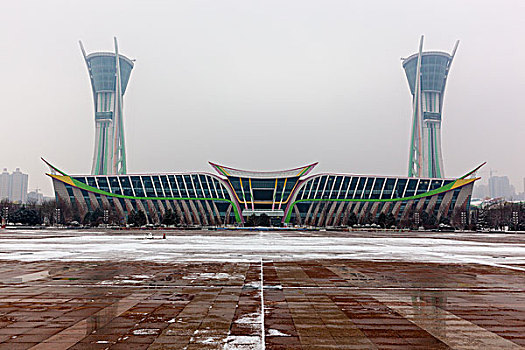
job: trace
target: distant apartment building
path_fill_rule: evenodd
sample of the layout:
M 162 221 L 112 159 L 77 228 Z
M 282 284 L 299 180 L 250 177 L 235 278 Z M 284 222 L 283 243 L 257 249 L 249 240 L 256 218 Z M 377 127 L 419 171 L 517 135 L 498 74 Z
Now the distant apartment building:
M 3 172 L 0 175 L 0 200 L 9 199 L 10 185 L 10 175 L 7 171 L 7 168 L 4 168 Z
M 44 201 L 44 197 L 42 193 L 37 189 L 34 191 L 32 191 L 27 194 L 27 203 L 38 204 L 42 204 Z
M 514 186 L 511 185 L 508 176 L 491 176 L 488 181 L 489 196 L 493 198 L 503 197 L 509 199 L 511 199 L 516 196 Z
M 27 197 L 28 175 L 21 172 L 20 168 L 16 168 L 16 169 L 13 173 L 9 174 L 6 167 L 0 175 L 0 200 L 6 199 L 12 202 L 27 203 Z
M 487 184 L 483 184 L 479 183 L 481 184 L 475 184 L 473 191 L 473 195 L 472 193 L 473 198 L 477 198 L 482 199 L 489 197 L 490 197 L 489 190 L 489 188 Z

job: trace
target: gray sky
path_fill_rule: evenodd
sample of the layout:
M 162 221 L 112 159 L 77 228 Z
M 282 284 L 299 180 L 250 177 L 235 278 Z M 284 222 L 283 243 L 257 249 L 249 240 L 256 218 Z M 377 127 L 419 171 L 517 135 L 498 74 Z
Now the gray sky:
M 492 167 L 500 175 L 508 175 L 518 191 L 523 191 L 525 136 L 525 1 L 309 1 L 124 1 L 3 1 L 0 7 L 0 100 L 2 128 L 0 166 L 29 172 L 29 189 L 41 188 L 47 196 L 52 194 L 51 181 L 43 175 L 48 170 L 38 157 L 42 156 L 71 175 L 90 173 L 94 139 L 93 103 L 87 71 L 77 41 L 81 38 L 88 52 L 112 50 L 112 37 L 117 36 L 122 54 L 137 59 L 124 100 L 128 173 L 203 170 L 213 172 L 206 161 L 247 169 L 274 170 L 319 161 L 318 171 L 396 175 L 407 174 L 409 134 L 411 121 L 411 98 L 400 59 L 417 51 L 419 36 L 425 34 L 425 50 L 451 51 L 456 38 L 461 42 L 448 79 L 443 116 L 442 139 L 446 177 L 459 176 L 486 160 L 484 178 Z

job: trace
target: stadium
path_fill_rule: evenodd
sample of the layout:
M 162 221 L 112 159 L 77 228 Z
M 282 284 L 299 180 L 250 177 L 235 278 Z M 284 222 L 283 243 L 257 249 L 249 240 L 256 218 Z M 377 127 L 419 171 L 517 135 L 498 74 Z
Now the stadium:
M 181 224 L 189 226 L 206 226 L 245 225 L 250 217 L 267 216 L 272 225 L 281 226 L 291 225 L 321 227 L 348 226 L 354 218 L 362 224 L 373 222 L 382 214 L 391 215 L 397 223 L 416 222 L 420 215 L 428 214 L 440 222 L 459 222 L 468 210 L 474 182 L 478 179 L 471 177 L 479 167 L 457 179 L 423 178 L 322 173 L 311 174 L 317 163 L 286 170 L 265 172 L 236 169 L 209 162 L 216 173 L 194 172 L 112 175 L 69 175 L 46 162 L 50 166 L 52 179 L 57 201 L 64 207 L 68 208 L 80 218 L 98 209 L 109 211 L 119 224 L 125 224 L 131 212 L 144 212 L 149 224 L 159 224 L 168 210 L 176 214 Z
M 469 178 L 479 167 L 460 178 L 444 178 L 440 136 L 441 114 L 445 84 L 458 43 L 451 54 L 440 52 L 423 52 L 421 38 L 419 53 L 409 57 L 403 62 L 414 104 L 412 136 L 408 177 L 325 173 L 316 174 L 312 173 L 317 163 L 278 171 L 251 171 L 233 168 L 209 162 L 216 173 L 198 172 L 127 174 L 125 144 L 123 128 L 123 99 L 135 61 L 119 54 L 116 37 L 113 52 L 96 52 L 87 54 L 81 42 L 80 46 L 88 71 L 93 94 L 95 125 L 95 148 L 91 175 L 68 175 L 49 163 L 57 202 L 67 219 L 84 220 L 88 214 L 104 212 L 105 220 L 122 225 L 130 222 L 130 217 L 139 212 L 147 224 L 161 224 L 166 215 L 175 216 L 178 223 L 185 226 L 252 226 L 256 223 L 275 226 L 338 227 L 375 223 L 382 217 L 389 217 L 389 223 L 404 227 L 418 225 L 421 218 L 428 218 L 437 223 L 465 223 L 475 178 Z

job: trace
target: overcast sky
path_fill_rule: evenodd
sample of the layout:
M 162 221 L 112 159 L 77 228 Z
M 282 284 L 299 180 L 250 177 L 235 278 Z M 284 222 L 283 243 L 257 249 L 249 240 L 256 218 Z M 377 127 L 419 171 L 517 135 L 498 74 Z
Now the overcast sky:
M 406 175 L 411 117 L 411 97 L 400 59 L 416 52 L 420 35 L 425 34 L 425 50 L 451 51 L 456 39 L 461 41 L 448 78 L 442 124 L 442 143 L 446 177 L 460 176 L 485 160 L 488 164 L 480 175 L 487 178 L 489 169 L 497 170 L 496 175 L 508 175 L 518 191 L 523 191 L 525 160 L 525 1 L 313 1 L 309 0 L 287 1 L 65 1 L 3 1 L 0 7 L 0 105 L 1 117 L 0 166 L 29 173 L 29 189 L 41 188 L 47 196 L 53 193 L 41 156 L 70 174 L 89 174 L 94 146 L 94 120 L 92 96 L 87 70 L 77 42 L 81 38 L 88 52 L 113 50 L 113 36 L 117 36 L 121 53 L 136 60 L 124 101 L 128 173 L 210 170 L 207 160 L 234 167 L 261 170 L 282 169 L 319 161 L 318 171 L 396 175 Z

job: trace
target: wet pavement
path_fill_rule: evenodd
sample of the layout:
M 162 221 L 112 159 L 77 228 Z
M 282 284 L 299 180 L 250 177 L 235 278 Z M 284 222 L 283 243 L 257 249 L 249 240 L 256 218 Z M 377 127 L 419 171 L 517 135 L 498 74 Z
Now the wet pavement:
M 281 242 L 268 249 L 258 248 L 250 256 L 248 248 L 239 250 L 227 261 L 225 240 L 218 239 L 220 247 L 213 246 L 211 238 L 200 243 L 210 247 L 207 259 L 199 259 L 205 246 L 178 250 L 171 245 L 151 246 L 144 253 L 148 258 L 156 248 L 162 259 L 150 259 L 128 256 L 134 248 L 118 249 L 119 244 L 142 238 L 144 232 L 122 236 L 97 233 L 98 241 L 104 242 L 94 255 L 92 247 L 84 247 L 81 233 L 47 232 L 32 235 L 10 232 L 0 234 L 0 349 L 393 349 L 519 349 L 525 346 L 525 268 L 522 251 L 525 239 L 518 235 L 490 235 L 440 236 L 417 233 L 351 233 L 316 232 L 299 234 L 282 233 L 266 236 L 256 233 L 230 233 L 230 237 L 246 246 L 251 239 L 256 243 L 272 237 Z M 383 255 L 376 259 L 361 255 L 347 259 L 350 253 L 341 247 L 330 251 L 318 243 L 317 239 L 357 246 L 371 254 L 368 245 L 378 244 L 364 238 L 381 240 Z M 65 241 L 78 243 L 73 255 L 57 240 L 44 260 L 39 254 L 31 254 L 24 242 L 40 243 L 57 235 Z M 436 260 L 434 255 L 412 253 L 402 258 L 403 239 L 410 238 L 424 250 L 449 251 L 450 262 Z M 169 232 L 169 240 L 184 242 L 188 234 Z M 195 237 L 220 237 L 220 233 L 195 232 Z M 309 247 L 316 244 L 324 255 L 320 258 Z M 460 250 L 454 242 L 465 242 L 471 248 Z M 23 261 L 6 258 L 13 253 L 24 257 Z M 499 252 L 486 248 L 487 243 L 501 248 Z M 106 238 L 115 240 L 114 251 Z M 171 249 L 177 250 L 175 257 L 169 255 Z M 293 238 L 295 243 L 284 244 Z M 473 247 L 480 247 L 478 255 Z

